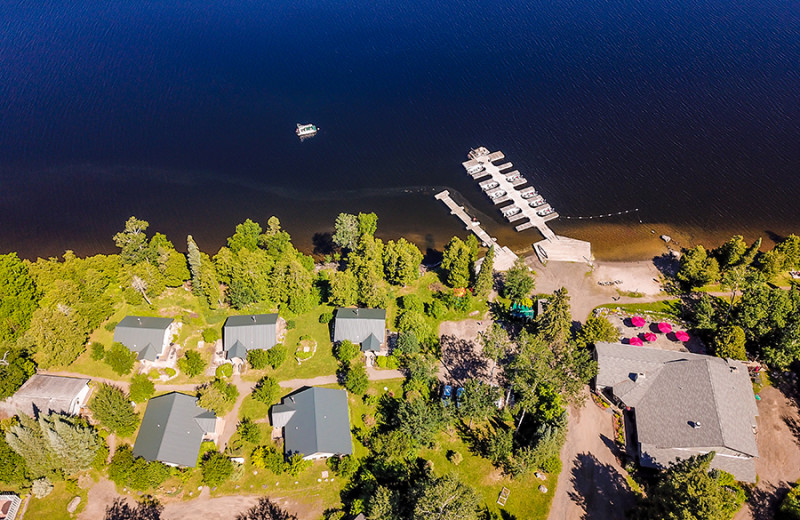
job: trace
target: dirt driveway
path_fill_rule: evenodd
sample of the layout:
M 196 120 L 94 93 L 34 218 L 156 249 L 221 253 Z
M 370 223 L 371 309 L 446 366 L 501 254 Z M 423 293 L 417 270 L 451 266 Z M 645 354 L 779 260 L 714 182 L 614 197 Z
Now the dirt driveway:
M 559 477 L 548 520 L 613 520 L 625 518 L 625 511 L 635 505 L 634 496 L 625 479 L 627 473 L 620 465 L 615 456 L 614 434 L 611 413 L 588 400 L 581 409 L 571 405 L 568 410 L 569 416 L 567 439 L 561 453 L 563 469 Z
M 774 387 L 765 387 L 760 394 L 757 443 L 760 457 L 756 459 L 756 469 L 759 479 L 753 498 L 736 516 L 734 520 L 765 520 L 773 518 L 780 501 L 788 491 L 791 483 L 796 482 L 800 477 L 800 415 L 795 404 L 778 389 Z

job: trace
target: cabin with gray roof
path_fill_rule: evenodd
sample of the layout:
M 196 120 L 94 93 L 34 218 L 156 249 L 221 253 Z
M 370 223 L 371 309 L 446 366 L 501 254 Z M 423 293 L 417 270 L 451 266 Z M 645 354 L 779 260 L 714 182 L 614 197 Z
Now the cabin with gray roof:
M 647 467 L 664 468 L 676 460 L 716 451 L 711 467 L 730 472 L 738 481 L 756 482 L 755 458 L 758 454 L 756 439 L 756 419 L 758 411 L 747 368 L 739 361 L 697 354 L 603 342 L 596 344 L 595 355 L 599 366 L 594 386 L 627 410 L 626 419 L 633 422 L 640 464 Z
M 90 394 L 89 379 L 38 374 L 34 374 L 7 400 L 6 408 L 12 409 L 12 413 L 19 411 L 31 416 L 36 416 L 40 413 L 47 414 L 51 412 L 61 414 L 78 415 L 81 409 L 86 403 Z
M 228 317 L 223 327 L 223 347 L 226 359 L 231 360 L 237 358 L 243 361 L 247 359 L 247 352 L 256 349 L 270 349 L 277 344 L 277 330 L 278 314 L 268 314 L 233 316 Z
M 173 466 L 194 467 L 197 463 L 201 442 L 207 438 L 213 438 L 216 430 L 217 418 L 214 413 L 198 406 L 196 397 L 176 392 L 172 392 L 149 400 L 133 449 L 133 456 L 140 456 L 149 461 L 157 460 Z
M 362 352 L 384 356 L 387 352 L 385 348 L 386 340 L 386 311 L 382 309 L 344 308 L 337 308 L 333 328 L 333 342 L 348 340 L 361 347 Z
M 169 318 L 127 316 L 115 327 L 114 341 L 125 345 L 128 349 L 137 354 L 137 360 L 152 362 L 166 357 L 167 350 L 170 345 L 172 336 L 177 333 L 177 326 L 173 319 Z
M 310 460 L 329 457 L 336 455 L 351 455 L 353 451 L 351 437 L 347 393 L 343 390 L 314 387 L 308 387 L 283 397 L 281 404 L 272 406 L 271 417 L 273 428 L 283 431 L 285 453 L 287 457 L 300 452 L 305 460 Z

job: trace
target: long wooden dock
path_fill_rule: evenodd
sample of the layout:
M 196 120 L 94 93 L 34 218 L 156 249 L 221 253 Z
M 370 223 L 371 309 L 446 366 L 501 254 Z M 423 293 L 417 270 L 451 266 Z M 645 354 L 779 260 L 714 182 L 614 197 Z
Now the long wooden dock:
M 521 231 L 535 227 L 542 235 L 546 239 L 551 241 L 557 239 L 555 234 L 545 223 L 558 217 L 556 211 L 541 217 L 538 213 L 552 208 L 546 203 L 534 208 L 530 207 L 528 199 L 522 196 L 535 189 L 528 184 L 528 180 L 517 170 L 507 171 L 513 167 L 509 161 L 496 167 L 495 162 L 506 158 L 501 151 L 491 153 L 484 147 L 480 147 L 471 151 L 469 155 L 470 159 L 462 163 L 467 172 L 473 179 L 478 180 L 488 176 L 491 178 L 478 183 L 494 204 L 498 206 L 504 217 L 510 222 L 516 222 L 526 217 L 528 221 L 515 226 L 516 231 Z M 509 202 L 512 204 L 503 205 Z
M 441 201 L 449 208 L 451 213 L 459 218 L 465 225 L 467 230 L 471 231 L 476 235 L 483 245 L 487 247 L 494 246 L 495 250 L 494 269 L 498 271 L 504 271 L 510 269 L 518 257 L 508 247 L 500 246 L 495 239 L 490 236 L 480 225 L 480 223 L 468 215 L 463 207 L 455 203 L 450 196 L 449 191 L 445 190 L 435 195 L 436 199 Z

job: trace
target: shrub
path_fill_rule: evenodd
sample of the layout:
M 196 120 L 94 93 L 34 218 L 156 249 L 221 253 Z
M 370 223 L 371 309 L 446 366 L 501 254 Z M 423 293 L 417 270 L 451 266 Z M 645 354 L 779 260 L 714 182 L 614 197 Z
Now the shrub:
M 779 518 L 786 520 L 800 520 L 800 486 L 795 486 L 787 495 L 782 502 L 779 511 Z
M 268 364 L 272 366 L 273 369 L 277 369 L 283 364 L 286 359 L 287 355 L 287 350 L 285 346 L 281 344 L 277 344 L 267 351 L 267 356 Z
M 31 489 L 31 493 L 37 498 L 41 499 L 49 495 L 53 491 L 54 487 L 50 480 L 45 477 L 43 477 L 33 481 Z
M 191 378 L 203 373 L 206 367 L 206 363 L 198 352 L 193 350 L 188 350 L 184 353 L 184 357 L 178 360 L 178 367 Z
M 555 455 L 548 458 L 542 462 L 541 466 L 541 470 L 545 473 L 552 474 L 556 474 L 560 472 L 562 467 L 562 463 L 560 459 L 557 455 Z
M 247 360 L 251 367 L 256 370 L 261 370 L 266 368 L 269 364 L 269 355 L 267 350 L 259 349 L 255 349 L 248 351 Z
M 234 470 L 233 463 L 230 458 L 217 451 L 207 453 L 202 462 L 201 466 L 203 483 L 212 487 L 221 484 L 230 478 Z
M 397 342 L 394 350 L 401 355 L 412 355 L 417 354 L 420 350 L 419 340 L 414 332 L 404 332 L 398 336 Z
M 345 377 L 345 386 L 347 390 L 356 395 L 361 395 L 366 392 L 369 382 L 365 366 L 360 363 L 356 363 L 350 366 Z
M 155 388 L 153 382 L 144 374 L 138 374 L 132 377 L 130 388 L 130 399 L 138 404 L 146 401 L 155 394 Z
M 209 343 L 213 343 L 220 339 L 220 335 L 219 331 L 215 328 L 206 328 L 202 333 L 202 337 L 204 342 L 208 344 Z
M 274 378 L 266 376 L 261 379 L 253 390 L 252 395 L 254 399 L 265 404 L 271 404 L 277 400 L 281 392 L 279 384 Z
M 319 319 L 319 323 L 328 324 L 333 318 L 333 314 L 330 312 L 325 312 L 320 315 Z
M 348 340 L 343 340 L 336 345 L 334 352 L 335 356 L 340 362 L 345 363 L 349 363 L 352 359 L 356 357 L 360 351 L 358 347 Z
M 432 318 L 437 319 L 441 318 L 445 314 L 447 309 L 441 301 L 437 300 L 433 300 L 432 302 L 426 303 L 425 313 Z
M 400 297 L 398 302 L 401 308 L 406 310 L 418 312 L 423 312 L 424 308 L 423 302 L 416 294 L 410 294 Z
M 121 389 L 112 385 L 102 384 L 90 402 L 89 406 L 95 418 L 112 432 L 124 437 L 131 435 L 139 425 L 139 417 L 136 413 L 128 395 Z
M 136 354 L 119 342 L 114 342 L 110 350 L 105 353 L 104 360 L 112 369 L 116 374 L 123 375 L 130 373 L 136 360 Z
M 282 474 L 286 469 L 286 465 L 283 454 L 278 452 L 274 446 L 260 446 L 255 448 L 251 455 L 251 462 L 253 466 L 269 470 L 276 475 Z
M 309 460 L 303 460 L 303 454 L 296 453 L 290 456 L 286 464 L 286 472 L 290 475 L 296 477 L 304 470 L 311 466 L 312 462 Z
M 212 411 L 218 416 L 223 416 L 232 409 L 239 393 L 236 387 L 220 379 L 214 379 L 211 383 L 205 384 L 198 389 L 198 405 Z
M 447 458 L 451 463 L 455 465 L 459 465 L 463 460 L 463 457 L 461 453 L 457 451 L 453 450 L 449 450 L 447 454 Z
M 118 324 L 118 322 L 114 321 L 110 321 L 103 326 L 106 331 L 113 332 Z
M 327 464 L 338 476 L 345 478 L 349 478 L 355 474 L 360 465 L 359 460 L 352 456 L 335 456 L 328 459 Z
M 259 442 L 261 435 L 260 429 L 256 423 L 252 422 L 252 420 L 246 417 L 237 425 L 237 433 L 242 441 L 254 444 Z
M 377 356 L 376 363 L 378 368 L 387 369 L 395 369 L 399 367 L 399 362 L 397 358 L 392 355 L 387 356 Z
M 124 445 L 118 447 L 108 466 L 108 477 L 119 486 L 128 487 L 138 491 L 150 491 L 157 488 L 170 477 L 172 471 L 170 467 L 158 461 L 149 462 L 140 457 L 134 458 L 130 446 Z
M 286 324 L 287 330 L 291 330 L 296 328 L 296 324 L 295 320 L 287 320 Z
M 103 360 L 105 356 L 105 348 L 103 344 L 97 342 L 93 342 L 91 346 L 90 356 L 92 360 L 98 361 Z
M 231 377 L 233 373 L 233 367 L 231 363 L 226 363 L 216 368 L 215 374 L 216 378 Z
M 173 377 L 177 374 L 176 370 L 170 367 L 166 367 L 168 368 L 165 368 L 165 374 L 169 377 Z

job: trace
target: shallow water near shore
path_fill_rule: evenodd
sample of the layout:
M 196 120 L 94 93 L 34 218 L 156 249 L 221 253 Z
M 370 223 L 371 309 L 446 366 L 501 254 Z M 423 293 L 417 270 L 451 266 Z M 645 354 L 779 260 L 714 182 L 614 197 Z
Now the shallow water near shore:
M 668 4 L 499 1 L 488 4 L 465 0 L 443 5 L 320 1 L 251 3 L 199 1 L 190 6 L 174 1 L 142 4 L 113 0 L 97 6 L 38 4 L 15 0 L 0 4 L 0 128 L 0 249 L 29 257 L 58 255 L 70 248 L 81 254 L 114 251 L 111 237 L 131 214 L 146 220 L 182 248 L 189 233 L 212 254 L 246 217 L 262 222 L 276 214 L 303 250 L 319 249 L 338 212 L 376 211 L 382 237 L 408 236 L 424 248 L 438 248 L 465 229 L 432 195 L 448 188 L 502 243 L 522 252 L 541 237 L 534 231 L 515 233 L 460 167 L 470 148 L 481 145 L 501 151 L 564 217 L 592 216 L 636 209 L 636 213 L 591 221 L 559 219 L 551 224 L 556 233 L 592 241 L 596 258 L 642 259 L 667 250 L 657 236 L 667 233 L 683 246 L 703 241 L 713 246 L 735 233 L 767 241 L 800 230 L 800 147 L 800 75 L 799 3 L 776 0 L 739 4 L 683 0 Z M 319 124 L 320 134 L 301 143 L 293 133 L 299 122 Z

